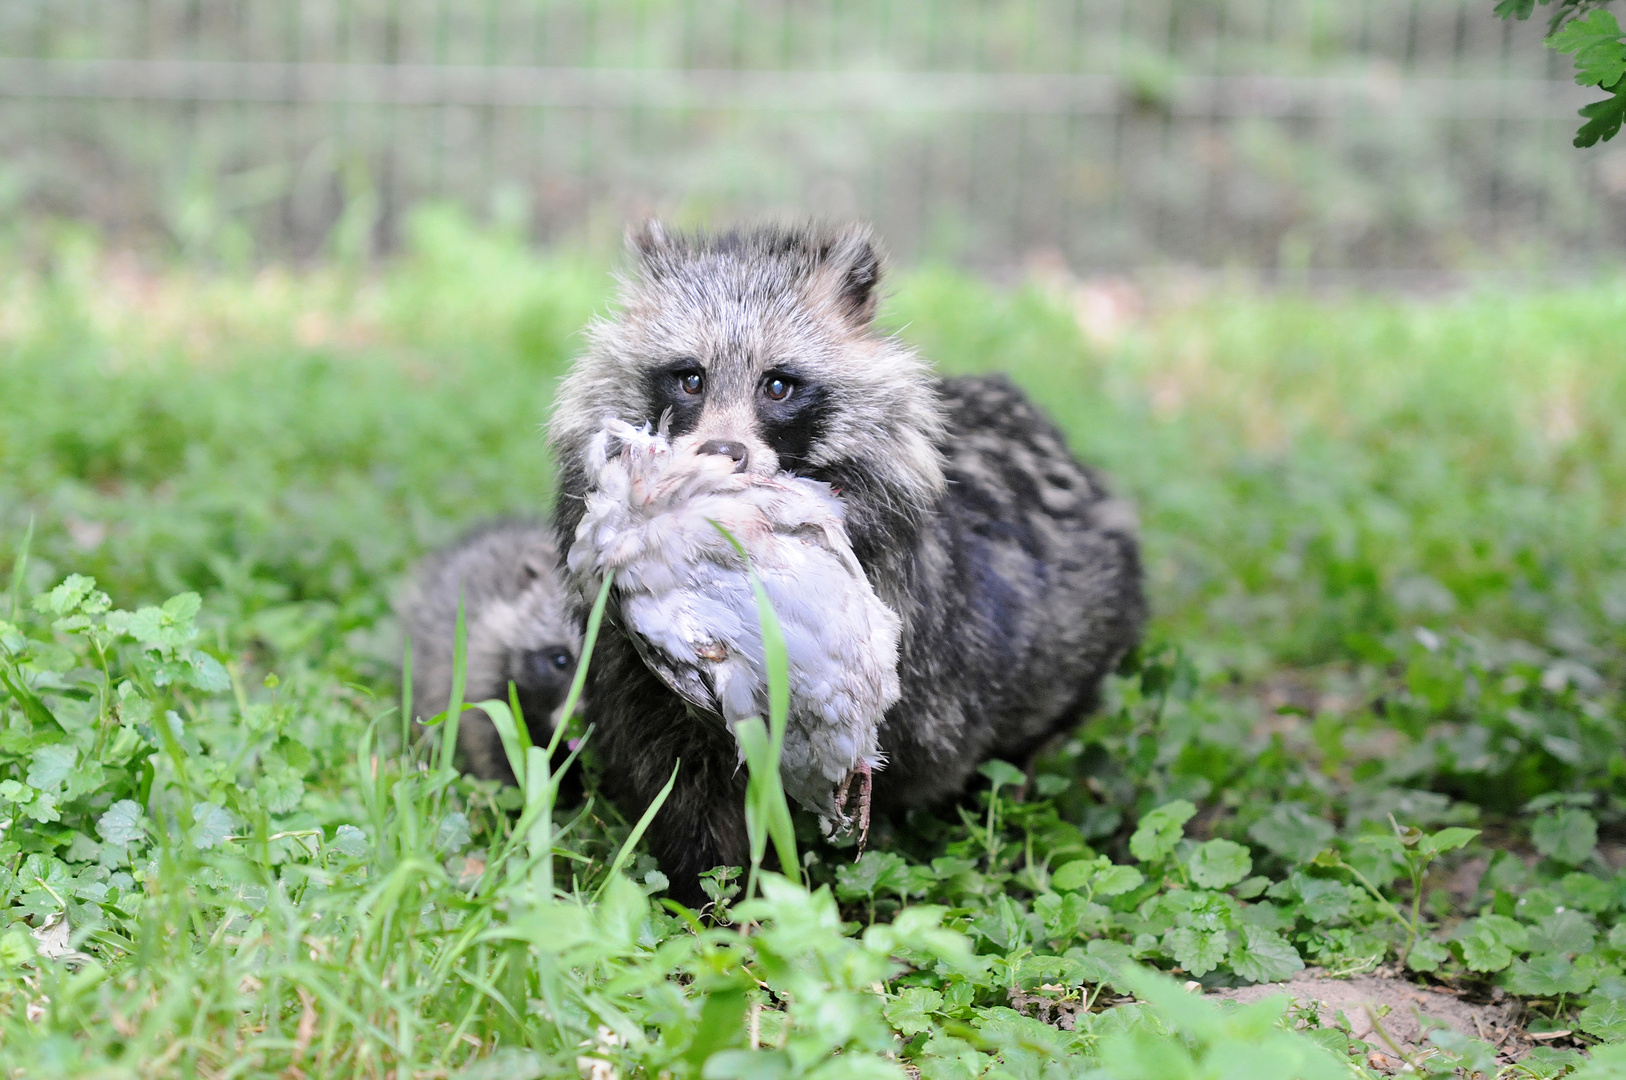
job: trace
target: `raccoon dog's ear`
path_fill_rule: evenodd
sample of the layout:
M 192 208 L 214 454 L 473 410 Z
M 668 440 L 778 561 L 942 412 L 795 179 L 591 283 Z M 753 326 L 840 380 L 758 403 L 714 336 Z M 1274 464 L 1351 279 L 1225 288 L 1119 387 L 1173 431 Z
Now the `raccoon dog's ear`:
M 831 247 L 825 259 L 826 271 L 832 274 L 835 297 L 842 313 L 856 326 L 867 327 L 874 318 L 878 300 L 876 288 L 881 276 L 882 260 L 871 241 L 867 229 L 855 229 L 841 236 Z
M 659 220 L 651 217 L 636 225 L 629 225 L 625 235 L 625 241 L 628 251 L 646 263 L 654 256 L 668 249 L 671 242 L 666 229 Z

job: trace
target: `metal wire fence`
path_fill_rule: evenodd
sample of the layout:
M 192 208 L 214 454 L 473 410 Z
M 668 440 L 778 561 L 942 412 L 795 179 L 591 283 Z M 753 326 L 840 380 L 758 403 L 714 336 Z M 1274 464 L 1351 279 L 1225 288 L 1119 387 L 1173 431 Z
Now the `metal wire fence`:
M 688 220 L 806 212 L 872 219 L 896 254 L 995 266 L 1039 256 L 1094 270 L 1163 262 L 1268 268 L 1431 269 L 1489 257 L 1611 258 L 1626 245 L 1626 149 L 1573 150 L 1574 110 L 1588 99 L 1540 42 L 1540 25 L 1498 21 L 1486 0 L 397 0 L 9 0 L 0 7 L 0 215 L 17 223 L 57 214 L 95 220 L 112 233 L 217 258 L 363 256 L 399 243 L 409 207 L 427 198 L 451 199 L 545 241 L 606 243 L 629 218 L 656 211 Z

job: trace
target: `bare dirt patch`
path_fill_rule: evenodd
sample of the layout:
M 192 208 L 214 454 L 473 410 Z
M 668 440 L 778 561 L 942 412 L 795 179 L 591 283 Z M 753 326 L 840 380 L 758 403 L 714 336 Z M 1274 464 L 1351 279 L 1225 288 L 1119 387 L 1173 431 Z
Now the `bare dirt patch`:
M 1323 1026 L 1340 1026 L 1340 1012 L 1351 1036 L 1374 1046 L 1388 1061 L 1372 1060 L 1372 1064 L 1382 1068 L 1402 1065 L 1394 1050 L 1410 1055 L 1427 1047 L 1427 1032 L 1441 1025 L 1493 1045 L 1504 1060 L 1516 1060 L 1533 1044 L 1525 1032 L 1521 1005 L 1497 991 L 1494 1000 L 1475 1000 L 1459 992 L 1418 985 L 1398 976 L 1376 973 L 1336 979 L 1316 969 L 1307 969 L 1290 981 L 1211 991 L 1208 997 L 1248 1004 L 1286 992 L 1302 1007 L 1316 1004 Z

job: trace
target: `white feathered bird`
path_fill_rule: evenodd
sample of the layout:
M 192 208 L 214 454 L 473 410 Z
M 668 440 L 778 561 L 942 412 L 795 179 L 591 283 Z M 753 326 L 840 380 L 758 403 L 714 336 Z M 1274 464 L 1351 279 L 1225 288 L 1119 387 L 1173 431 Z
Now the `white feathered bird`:
M 612 569 L 619 615 L 648 666 L 681 697 L 733 725 L 747 717 L 768 715 L 768 690 L 757 606 L 744 562 L 712 522 L 722 525 L 744 548 L 780 622 L 788 654 L 790 708 L 780 768 L 786 792 L 830 827 L 851 824 L 844 810 L 850 780 L 860 778 L 858 826 L 867 831 L 871 771 L 882 767 L 877 728 L 884 713 L 899 697 L 898 663 L 899 617 L 877 598 L 850 547 L 840 501 L 825 483 L 784 474 L 766 479 L 732 471 L 734 462 L 723 455 L 679 452 L 663 435 L 610 418 L 589 447 L 590 488 L 567 567 L 589 596 Z

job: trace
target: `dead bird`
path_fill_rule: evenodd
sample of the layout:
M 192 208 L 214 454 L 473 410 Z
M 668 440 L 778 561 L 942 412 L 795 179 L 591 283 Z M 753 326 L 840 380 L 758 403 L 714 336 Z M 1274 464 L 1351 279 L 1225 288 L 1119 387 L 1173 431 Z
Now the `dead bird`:
M 787 794 L 820 818 L 826 832 L 853 824 L 843 805 L 852 779 L 858 778 L 857 824 L 860 842 L 867 831 L 872 772 L 884 765 L 878 746 L 878 723 L 900 694 L 897 673 L 899 618 L 876 597 L 845 536 L 843 505 L 824 482 L 786 475 L 763 477 L 735 469 L 733 461 L 611 418 L 587 449 L 592 485 L 568 560 L 569 575 L 584 596 L 598 593 L 604 574 L 613 571 L 618 616 L 647 666 L 684 700 L 732 726 L 751 716 L 768 717 L 768 687 L 757 603 L 745 563 L 729 539 L 739 542 L 774 609 L 787 649 L 790 703 L 780 767 Z
M 396 608 L 412 641 L 414 719 L 429 717 L 448 708 L 452 689 L 455 628 L 460 596 L 464 607 L 466 652 L 464 701 L 509 700 L 509 684 L 513 682 L 531 741 L 546 746 L 574 677 L 582 642 L 581 622 L 567 597 L 552 529 L 546 522 L 505 521 L 483 525 L 419 563 Z M 514 776 L 494 725 L 483 711 L 470 708 L 459 720 L 458 745 L 462 769 L 476 777 L 513 782 Z
M 548 435 L 560 470 L 555 520 L 561 547 L 569 557 L 597 478 L 591 448 L 608 414 L 634 426 L 667 424 L 671 438 L 761 479 L 785 473 L 825 483 L 841 502 L 850 545 L 877 597 L 899 617 L 899 698 L 881 722 L 878 745 L 888 764 L 875 778 L 875 800 L 884 807 L 930 804 L 958 796 L 984 759 L 999 757 L 1021 763 L 1096 707 L 1102 678 L 1138 640 L 1145 615 L 1135 514 L 1071 453 L 1062 434 L 1009 380 L 996 376 L 941 380 L 913 350 L 873 326 L 882 261 L 866 229 L 809 225 L 680 236 L 652 223 L 629 237 L 633 265 L 622 284 L 618 312 L 588 328 L 589 346 L 558 389 Z M 702 901 L 697 874 L 720 864 L 743 865 L 748 850 L 737 749 L 725 723 L 704 716 L 647 664 L 622 614 L 612 610 L 596 648 L 587 687 L 607 791 L 629 816 L 641 813 L 682 758 L 677 782 L 647 836 L 680 901 Z M 591 600 L 578 590 L 578 611 Z

